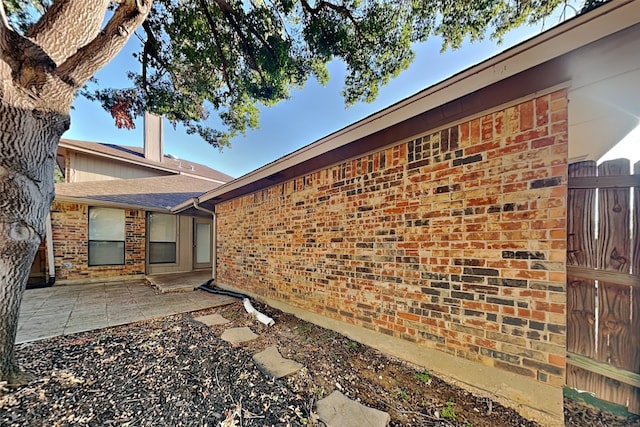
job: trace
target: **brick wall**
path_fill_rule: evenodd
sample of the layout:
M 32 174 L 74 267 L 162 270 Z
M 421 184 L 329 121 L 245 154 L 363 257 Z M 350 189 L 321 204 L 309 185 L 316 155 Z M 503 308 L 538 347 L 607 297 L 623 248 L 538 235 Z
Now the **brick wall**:
M 89 206 L 84 204 L 70 203 L 55 201 L 51 210 L 54 257 L 57 280 L 67 280 L 105 278 L 123 275 L 145 274 L 145 212 L 140 210 L 133 210 L 125 209 L 125 265 L 109 266 L 88 266 L 88 214 Z
M 559 91 L 434 132 L 428 132 L 415 139 L 218 205 L 218 249 L 217 280 L 308 310 L 541 381 L 558 387 L 565 383 L 565 224 L 567 183 L 567 92 Z

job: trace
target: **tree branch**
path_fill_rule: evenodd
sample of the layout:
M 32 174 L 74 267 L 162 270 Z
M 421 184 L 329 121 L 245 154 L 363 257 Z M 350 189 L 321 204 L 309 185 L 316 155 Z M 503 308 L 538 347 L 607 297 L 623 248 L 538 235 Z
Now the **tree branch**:
M 60 64 L 96 37 L 100 30 L 110 0 L 56 0 L 52 5 L 43 15 L 37 23 L 28 31 L 27 36 L 46 51 L 56 64 Z
M 326 9 L 330 9 L 336 12 L 344 17 L 352 23 L 356 32 L 359 36 L 364 38 L 364 35 L 361 29 L 360 24 L 357 19 L 348 8 L 343 5 L 337 5 L 327 1 L 319 1 L 316 7 L 312 7 L 307 0 L 301 0 L 301 3 L 305 11 L 312 15 L 317 15 L 321 10 Z
M 64 81 L 75 89 L 81 87 L 100 69 L 114 58 L 124 46 L 137 27 L 143 23 L 151 8 L 152 0 L 123 0 L 120 4 L 103 30 L 88 44 L 81 48 L 58 67 L 57 74 L 60 79 Z
M 11 27 L 7 18 L 2 2 L 0 0 L 0 61 L 4 62 L 11 70 L 11 79 L 18 81 L 20 85 L 26 88 L 30 87 L 35 80 L 42 80 L 41 71 L 49 72 L 55 68 L 55 64 L 51 59 L 37 44 L 14 31 Z M 9 78 L 9 76 L 1 76 L 4 78 Z
M 224 16 L 226 17 L 228 22 L 233 28 L 245 49 L 245 50 L 248 55 L 247 59 L 250 64 L 251 68 L 255 70 L 259 75 L 262 81 L 264 81 L 264 77 L 260 68 L 257 63 L 255 56 L 255 52 L 239 24 L 236 18 L 236 13 L 225 0 L 215 0 Z
M 150 57 L 156 60 L 164 69 L 164 71 L 170 74 L 173 80 L 175 80 L 175 75 L 170 70 L 169 64 L 160 55 L 160 48 L 161 46 L 149 23 L 149 21 L 145 21 L 142 25 L 143 28 L 147 37 L 144 41 L 140 38 L 143 42 L 142 73 L 142 78 L 144 87 L 144 91 L 148 94 L 148 84 L 149 86 L 148 75 L 149 59 Z
M 204 0 L 200 0 L 199 2 L 204 14 L 214 39 L 216 50 L 219 54 L 222 65 L 222 72 L 229 91 L 233 91 L 233 87 L 230 80 L 229 75 L 229 70 L 230 68 L 226 57 L 221 47 L 221 43 L 217 29 L 217 28 L 206 3 Z

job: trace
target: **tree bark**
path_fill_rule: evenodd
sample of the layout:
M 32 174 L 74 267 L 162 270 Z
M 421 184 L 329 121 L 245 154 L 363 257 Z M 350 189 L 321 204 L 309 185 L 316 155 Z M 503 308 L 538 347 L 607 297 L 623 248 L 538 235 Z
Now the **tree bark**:
M 19 309 L 35 254 L 44 235 L 46 217 L 54 196 L 53 174 L 59 139 L 70 125 L 69 114 L 75 91 L 118 54 L 138 26 L 144 21 L 151 8 L 151 0 L 121 0 L 106 26 L 98 32 L 109 1 L 57 0 L 25 37 L 14 31 L 10 26 L 0 2 L 0 382 L 6 381 L 14 387 L 27 383 L 31 375 L 21 372 L 15 360 L 14 345 L 17 331 Z
M 14 346 L 16 335 L 19 309 L 33 259 L 44 234 L 46 217 L 54 194 L 53 183 L 53 172 L 58 142 L 63 132 L 69 127 L 69 117 L 61 114 L 26 110 L 7 105 L 4 101 L 0 101 L 0 154 L 0 193 L 2 197 L 0 203 L 0 380 L 4 380 L 14 387 L 28 381 L 29 376 L 19 370 L 14 359 Z

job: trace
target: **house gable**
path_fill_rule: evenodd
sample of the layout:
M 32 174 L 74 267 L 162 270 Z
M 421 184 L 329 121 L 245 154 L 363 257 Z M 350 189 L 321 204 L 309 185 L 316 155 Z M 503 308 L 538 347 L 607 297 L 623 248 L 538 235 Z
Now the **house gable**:
M 161 162 L 145 158 L 143 148 L 93 142 L 62 139 L 59 144 L 58 157 L 58 163 L 65 174 L 65 182 L 70 183 L 105 180 L 143 178 L 148 177 L 174 175 L 182 175 L 207 180 L 217 185 L 227 182 L 234 178 L 202 164 L 168 155 L 164 155 Z

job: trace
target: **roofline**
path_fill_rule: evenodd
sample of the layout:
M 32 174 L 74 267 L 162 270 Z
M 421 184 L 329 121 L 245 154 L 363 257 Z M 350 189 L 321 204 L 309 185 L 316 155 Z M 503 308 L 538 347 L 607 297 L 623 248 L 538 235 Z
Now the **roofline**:
M 198 202 L 202 203 L 233 192 L 235 197 L 245 193 L 241 189 L 262 180 L 266 180 L 287 169 L 380 131 L 425 112 L 424 103 L 427 99 L 429 103 L 429 110 L 433 110 L 493 84 L 498 83 L 545 62 L 552 60 L 607 36 L 637 24 L 640 16 L 640 1 L 628 0 L 613 0 L 585 14 L 573 18 L 547 31 L 448 78 L 365 118 L 318 140 L 266 165 L 244 175 L 198 197 Z
M 228 181 L 221 181 L 217 179 L 212 178 L 204 177 L 200 175 L 188 173 L 187 172 L 177 171 L 177 174 L 180 175 L 192 178 L 203 180 L 220 184 L 224 184 Z
M 167 172 L 170 172 L 174 174 L 178 174 L 178 171 L 167 167 L 163 167 L 149 161 L 135 160 L 111 154 L 100 152 L 82 147 L 79 147 L 67 142 L 75 140 L 69 139 L 60 139 L 59 147 L 77 151 L 84 153 L 106 158 L 114 160 L 122 161 L 133 164 Z M 96 144 L 100 144 L 99 142 L 93 142 Z
M 175 206 L 171 208 L 171 212 L 176 213 L 178 213 L 190 208 L 191 207 L 193 207 L 194 203 L 198 203 L 199 200 L 198 197 L 193 197 L 193 198 L 186 200 Z
M 56 196 L 53 202 L 79 203 L 94 206 L 111 207 L 149 211 L 168 213 L 174 213 L 171 208 L 167 209 L 168 208 L 155 207 L 108 201 L 83 197 L 61 196 Z

